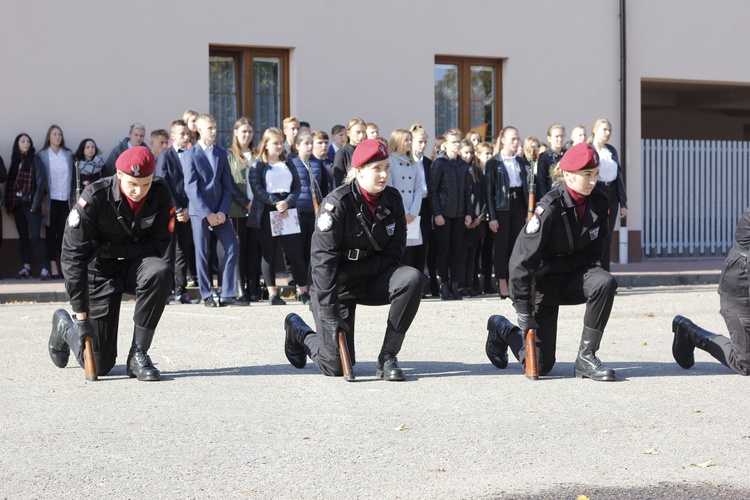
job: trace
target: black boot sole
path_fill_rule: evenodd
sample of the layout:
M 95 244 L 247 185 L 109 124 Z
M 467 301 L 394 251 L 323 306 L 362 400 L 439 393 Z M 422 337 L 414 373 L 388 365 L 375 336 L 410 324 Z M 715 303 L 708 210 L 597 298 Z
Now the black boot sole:
M 376 367 L 376 375 L 375 373 L 376 378 L 385 380 L 386 381 L 405 381 L 405 377 L 404 372 L 400 370 L 390 372 L 386 378 L 384 371 Z
M 594 381 L 616 381 L 616 372 L 607 373 L 603 375 L 593 375 L 586 372 L 578 369 L 574 369 L 574 374 L 575 378 L 583 379 L 584 378 L 588 378 Z

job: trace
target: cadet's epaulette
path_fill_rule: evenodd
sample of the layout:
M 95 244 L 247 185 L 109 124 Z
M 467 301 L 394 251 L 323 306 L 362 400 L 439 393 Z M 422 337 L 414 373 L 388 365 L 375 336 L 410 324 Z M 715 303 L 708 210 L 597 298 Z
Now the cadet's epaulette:
M 106 182 L 107 178 L 102 178 L 89 185 L 89 188 L 92 193 L 95 193 L 107 187 Z

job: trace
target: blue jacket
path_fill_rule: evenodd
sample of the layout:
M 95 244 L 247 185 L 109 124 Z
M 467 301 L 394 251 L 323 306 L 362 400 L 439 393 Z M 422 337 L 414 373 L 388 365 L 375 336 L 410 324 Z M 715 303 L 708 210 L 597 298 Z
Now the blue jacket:
M 188 212 L 189 216 L 198 216 L 202 219 L 206 218 L 209 214 L 221 212 L 228 216 L 230 208 L 232 191 L 232 179 L 226 151 L 214 144 L 212 152 L 216 168 L 215 173 L 200 143 L 196 144 L 183 154 L 182 162 L 185 190 L 189 201 Z
M 300 213 L 315 213 L 313 202 L 309 172 L 297 154 L 290 156 L 291 161 L 297 169 L 299 175 L 301 190 L 300 195 L 296 203 L 296 207 Z M 324 166 L 322 161 L 310 155 L 309 162 L 316 184 L 317 198 L 319 203 L 329 192 L 329 176 L 327 171 Z
M 156 165 L 155 176 L 162 177 L 171 190 L 173 202 L 177 211 L 187 208 L 189 203 L 188 197 L 185 188 L 183 168 L 178 154 L 174 147 L 170 146 L 157 157 Z M 186 150 L 183 155 L 187 154 Z

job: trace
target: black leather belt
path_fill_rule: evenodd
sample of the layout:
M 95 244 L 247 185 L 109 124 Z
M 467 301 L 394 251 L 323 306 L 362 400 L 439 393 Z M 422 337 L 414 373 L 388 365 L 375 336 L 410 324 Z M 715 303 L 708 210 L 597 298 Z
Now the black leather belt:
M 370 256 L 372 252 L 370 250 L 358 249 L 351 249 L 344 252 L 344 257 L 348 260 L 355 261 L 362 260 Z
M 734 251 L 744 257 L 747 258 L 748 254 L 748 249 L 737 242 L 735 240 L 733 247 Z
M 511 187 L 509 190 L 509 197 L 512 199 L 517 199 L 521 197 L 523 193 L 523 188 L 521 187 Z

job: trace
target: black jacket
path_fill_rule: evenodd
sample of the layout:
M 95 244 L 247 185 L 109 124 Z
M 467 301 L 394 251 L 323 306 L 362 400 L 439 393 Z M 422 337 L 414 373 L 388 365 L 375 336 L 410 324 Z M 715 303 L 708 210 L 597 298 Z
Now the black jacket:
M 486 182 L 486 195 L 488 202 L 488 206 L 489 220 L 497 220 L 497 212 L 503 211 L 507 212 L 510 206 L 509 197 L 510 182 L 509 177 L 500 153 L 489 159 L 485 168 Z M 520 168 L 520 174 L 526 207 L 528 205 L 529 192 L 528 185 L 528 162 L 522 156 L 515 156 Z
M 283 199 L 272 193 L 269 193 L 266 189 L 266 175 L 269 165 L 258 158 L 253 162 L 251 167 L 247 169 L 248 182 L 253 194 L 253 201 L 248 215 L 247 226 L 255 228 L 260 228 L 264 211 L 275 211 L 275 204 L 281 201 L 286 201 L 290 209 L 295 206 L 301 192 L 301 184 L 299 174 L 293 163 L 289 160 L 285 160 L 285 164 L 290 171 L 292 176 L 292 184 L 288 195 Z
M 134 216 L 127 201 L 120 190 L 117 175 L 100 180 L 86 187 L 68 216 L 62 242 L 61 265 L 73 311 L 89 311 L 89 298 L 99 297 L 123 290 L 122 278 L 125 267 L 135 260 L 151 256 L 162 257 L 169 245 L 174 227 L 174 208 L 169 188 L 162 179 L 155 177 L 146 197 L 146 201 L 138 214 Z M 127 233 L 118 220 L 120 216 L 135 238 Z
M 544 196 L 537 205 L 534 213 L 517 238 L 509 263 L 509 272 L 511 292 L 518 313 L 530 313 L 532 308 L 531 285 L 533 276 L 541 270 L 546 270 L 546 274 L 537 277 L 537 293 L 543 296 L 543 292 L 546 280 L 557 281 L 560 275 L 564 275 L 581 268 L 597 264 L 602 255 L 608 232 L 608 213 L 609 203 L 606 195 L 596 187 L 588 197 L 583 220 L 579 220 L 572 200 L 564 184 L 560 183 Z
M 334 186 L 337 187 L 344 184 L 347 174 L 351 164 L 351 160 L 355 147 L 348 142 L 336 152 L 333 163 L 333 174 Z
M 467 215 L 471 215 L 473 211 L 471 200 L 471 193 L 472 181 L 468 166 L 459 156 L 452 160 L 444 153 L 440 152 L 435 157 L 430 168 L 430 177 L 428 183 L 428 193 L 433 217 L 439 215 L 451 218 L 463 218 Z
M 367 293 L 366 282 L 389 268 L 400 264 L 406 244 L 406 218 L 402 200 L 398 191 L 389 186 L 383 191 L 374 218 L 365 203 L 356 180 L 336 189 L 322 200 L 311 244 L 311 296 L 322 317 L 338 317 L 337 304 L 339 299 L 364 297 Z M 362 214 L 364 222 L 378 246 L 379 250 L 371 243 L 357 215 Z M 353 261 L 349 256 L 358 258 Z
M 536 193 L 537 199 L 541 199 L 546 193 L 552 190 L 552 183 L 551 174 L 554 167 L 560 160 L 566 151 L 563 147 L 561 154 L 556 154 L 550 148 L 540 155 L 537 163 L 536 186 Z

